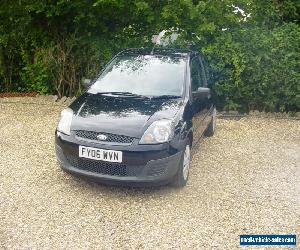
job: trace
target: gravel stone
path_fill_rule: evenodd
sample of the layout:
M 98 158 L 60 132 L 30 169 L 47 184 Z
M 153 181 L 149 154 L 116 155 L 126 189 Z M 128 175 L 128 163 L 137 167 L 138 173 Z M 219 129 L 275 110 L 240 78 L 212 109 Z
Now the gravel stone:
M 65 97 L 64 95 L 59 101 L 60 103 L 64 103 L 67 99 L 66 95 Z
M 216 134 L 212 137 L 203 139 L 193 155 L 188 185 L 181 190 L 168 186 L 152 188 L 131 188 L 107 186 L 90 182 L 63 172 L 56 163 L 54 145 L 54 133 L 63 105 L 57 105 L 46 98 L 12 98 L 0 101 L 0 249 L 206 249 L 239 249 L 239 234 L 300 234 L 300 214 L 300 120 L 251 117 L 244 117 L 238 120 L 218 119 Z
M 55 103 L 57 101 L 58 97 L 57 95 L 53 95 L 52 99 Z
M 233 110 L 231 110 L 227 112 L 224 114 L 236 115 L 240 114 L 238 113 L 240 112 Z

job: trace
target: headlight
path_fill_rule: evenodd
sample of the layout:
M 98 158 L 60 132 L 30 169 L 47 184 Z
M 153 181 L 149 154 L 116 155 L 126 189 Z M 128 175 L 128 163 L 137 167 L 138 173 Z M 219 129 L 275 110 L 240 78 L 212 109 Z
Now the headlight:
M 172 120 L 166 119 L 161 119 L 163 120 L 159 120 L 152 123 L 145 132 L 140 141 L 139 144 L 154 144 L 166 142 L 170 140 L 173 134 L 173 129 Z
M 61 112 L 61 118 L 58 124 L 57 129 L 59 131 L 67 135 L 70 135 L 70 130 L 73 114 L 73 110 L 69 108 L 67 108 Z

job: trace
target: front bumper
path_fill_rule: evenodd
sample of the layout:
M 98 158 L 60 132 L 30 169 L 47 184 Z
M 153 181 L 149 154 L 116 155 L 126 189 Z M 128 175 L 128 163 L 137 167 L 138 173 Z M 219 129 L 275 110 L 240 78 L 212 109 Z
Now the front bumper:
M 56 153 L 57 159 L 61 166 L 64 170 L 103 182 L 114 184 L 114 183 L 131 184 L 145 184 L 149 183 L 154 184 L 166 183 L 170 182 L 176 173 L 177 173 L 182 155 L 182 151 L 172 148 L 169 144 L 153 145 L 141 145 L 121 146 L 101 145 L 83 141 L 79 142 L 65 135 L 56 135 Z M 79 158 L 78 154 L 79 145 L 102 148 L 102 149 L 119 150 L 123 151 L 123 163 L 115 163 Z

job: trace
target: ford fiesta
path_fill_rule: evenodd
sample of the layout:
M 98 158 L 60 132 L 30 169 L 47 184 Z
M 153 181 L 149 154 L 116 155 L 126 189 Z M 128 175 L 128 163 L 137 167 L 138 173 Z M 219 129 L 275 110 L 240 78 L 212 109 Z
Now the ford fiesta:
M 202 57 L 196 52 L 187 50 L 145 49 L 128 49 L 116 55 L 107 65 L 98 78 L 91 82 L 86 92 L 79 97 L 66 109 L 62 111 L 60 120 L 55 135 L 57 159 L 63 169 L 73 173 L 110 183 L 144 184 L 171 183 L 179 187 L 185 186 L 188 180 L 192 146 L 196 144 L 203 134 L 210 136 L 214 133 L 216 121 L 216 110 L 212 102 L 207 80 L 207 76 Z

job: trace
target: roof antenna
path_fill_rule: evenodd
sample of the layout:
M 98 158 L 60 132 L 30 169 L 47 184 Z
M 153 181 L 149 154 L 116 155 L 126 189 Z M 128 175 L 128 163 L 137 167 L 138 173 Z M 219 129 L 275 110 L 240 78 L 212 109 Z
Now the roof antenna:
M 154 43 L 153 47 L 151 51 L 151 55 L 153 55 L 155 47 L 157 46 L 155 45 L 160 45 L 161 43 L 161 39 L 164 35 L 166 32 L 166 30 L 161 31 L 158 35 L 153 35 L 152 38 L 152 42 Z

